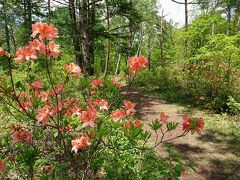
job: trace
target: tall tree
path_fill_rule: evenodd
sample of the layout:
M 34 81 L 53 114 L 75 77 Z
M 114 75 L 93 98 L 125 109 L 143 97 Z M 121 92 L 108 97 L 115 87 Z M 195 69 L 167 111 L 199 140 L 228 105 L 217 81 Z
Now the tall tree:
M 77 22 L 76 13 L 76 4 L 75 0 L 69 0 L 69 13 L 71 21 L 72 37 L 74 50 L 75 52 L 75 59 L 77 64 L 82 68 L 83 68 L 82 58 L 81 47 L 80 33 L 80 30 Z

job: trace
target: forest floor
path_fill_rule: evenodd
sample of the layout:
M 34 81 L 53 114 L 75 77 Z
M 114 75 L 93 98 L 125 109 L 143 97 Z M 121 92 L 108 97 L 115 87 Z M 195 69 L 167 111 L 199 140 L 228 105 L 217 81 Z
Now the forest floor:
M 185 168 L 181 177 L 182 180 L 202 179 L 214 179 L 218 180 L 235 179 L 240 179 L 240 166 L 239 133 L 239 126 L 240 122 L 234 122 L 222 117 L 222 116 L 209 113 L 205 110 L 201 110 L 194 108 L 189 105 L 178 103 L 174 103 L 159 99 L 159 97 L 154 96 L 152 92 L 148 93 L 137 91 L 131 91 L 130 96 L 131 100 L 137 104 L 136 108 L 139 114 L 139 118 L 143 119 L 146 124 L 155 119 L 159 119 L 160 112 L 163 112 L 169 116 L 171 121 L 182 123 L 181 115 L 188 113 L 192 117 L 203 117 L 206 121 L 206 127 L 202 135 L 195 134 L 191 136 L 190 132 L 187 136 L 172 141 L 168 144 L 172 145 L 186 163 L 190 164 L 197 170 L 195 172 L 189 168 Z M 157 156 L 164 154 L 161 147 L 157 147 L 156 152 Z M 183 128 L 179 128 L 170 136 L 174 135 L 181 134 Z M 154 141 L 154 135 L 150 138 Z

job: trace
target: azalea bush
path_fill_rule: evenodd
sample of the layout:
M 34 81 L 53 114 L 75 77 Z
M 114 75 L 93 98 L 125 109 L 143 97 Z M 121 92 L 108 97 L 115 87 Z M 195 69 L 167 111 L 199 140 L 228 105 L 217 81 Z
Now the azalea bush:
M 240 51 L 239 44 L 239 33 L 238 35 L 229 37 L 225 35 L 218 35 L 210 37 L 207 44 L 198 50 L 198 54 L 194 57 L 189 60 L 187 67 L 187 87 L 191 93 L 197 100 L 211 108 L 218 111 L 230 111 L 227 104 L 230 95 L 231 96 L 238 101 L 240 92 L 238 84 L 240 75 L 239 60 Z
M 39 178 L 46 179 L 67 178 L 80 179 L 100 177 L 126 179 L 139 179 L 151 175 L 157 178 L 161 177 L 168 178 L 180 176 L 182 163 L 178 157 L 171 149 L 167 148 L 168 156 L 159 159 L 158 175 L 147 171 L 143 162 L 148 163 L 146 158 L 150 158 L 148 152 L 168 141 L 185 136 L 189 133 L 201 133 L 204 126 L 203 118 L 192 118 L 183 115 L 182 133 L 173 137 L 166 136 L 168 133 L 175 130 L 179 127 L 179 123 L 169 121 L 169 117 L 162 112 L 159 119 L 146 123 L 135 118 L 136 104 L 126 99 L 127 95 L 121 94 L 120 89 L 125 86 L 129 86 L 140 70 L 147 67 L 148 61 L 144 56 L 134 56 L 129 59 L 129 68 L 124 81 L 120 81 L 117 77 L 104 79 L 84 76 L 84 70 L 74 63 L 66 64 L 59 73 L 53 70 L 60 55 L 60 46 L 54 41 L 58 36 L 58 30 L 51 24 L 37 22 L 32 27 L 32 41 L 23 48 L 19 48 L 13 57 L 0 47 L 0 56 L 6 63 L 8 68 L 7 75 L 1 77 L 0 96 L 3 117 L 0 147 L 1 151 L 0 158 L 0 176 L 12 179 L 32 179 Z M 149 141 L 152 133 L 158 134 L 155 142 Z M 150 126 L 151 130 L 146 131 L 144 126 Z

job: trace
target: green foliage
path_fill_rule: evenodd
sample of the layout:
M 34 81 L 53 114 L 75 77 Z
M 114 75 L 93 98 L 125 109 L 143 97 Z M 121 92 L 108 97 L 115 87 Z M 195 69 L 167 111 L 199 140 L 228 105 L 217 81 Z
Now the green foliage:
M 235 100 L 232 96 L 229 96 L 228 99 L 227 105 L 229 109 L 229 113 L 235 114 L 235 115 L 240 113 L 240 103 Z
M 229 95 L 236 96 L 240 92 L 237 85 L 239 82 L 239 68 L 240 60 L 239 62 L 240 49 L 237 42 L 239 41 L 238 35 L 236 36 L 228 37 L 224 35 L 218 35 L 211 37 L 206 45 L 200 49 L 198 54 L 192 59 L 190 59 L 188 66 L 189 70 L 188 73 L 188 84 L 189 88 L 196 97 L 200 97 L 201 96 L 205 97 L 205 101 L 209 103 L 210 107 L 220 110 L 226 110 L 226 106 L 227 100 Z

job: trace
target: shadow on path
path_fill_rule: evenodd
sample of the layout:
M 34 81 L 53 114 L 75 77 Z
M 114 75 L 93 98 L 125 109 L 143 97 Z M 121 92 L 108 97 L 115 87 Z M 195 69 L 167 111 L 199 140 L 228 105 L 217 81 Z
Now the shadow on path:
M 237 137 L 232 136 L 230 137 L 225 137 L 225 135 L 220 132 L 215 131 L 208 129 L 201 135 L 192 135 L 188 134 L 187 136 L 173 141 L 168 143 L 169 145 L 174 146 L 176 150 L 186 162 L 192 164 L 196 168 L 196 172 L 190 172 L 188 168 L 182 173 L 181 179 L 187 180 L 198 179 L 207 179 L 220 180 L 233 179 L 240 180 L 240 150 L 236 151 L 236 142 L 239 143 L 240 139 Z M 170 116 L 171 121 L 181 122 L 181 113 L 186 112 L 190 113 L 194 115 L 195 111 L 191 109 L 182 105 L 171 104 L 164 101 L 159 100 L 153 97 L 150 97 L 138 92 L 131 92 L 131 100 L 137 104 L 136 110 L 137 108 L 139 118 L 146 120 L 146 125 L 150 121 L 157 119 L 159 119 L 160 112 L 163 112 Z M 156 149 L 157 153 L 161 154 L 161 146 Z M 200 113 L 202 117 L 206 112 L 198 112 L 197 117 Z M 179 128 L 176 133 L 181 133 L 181 128 Z

